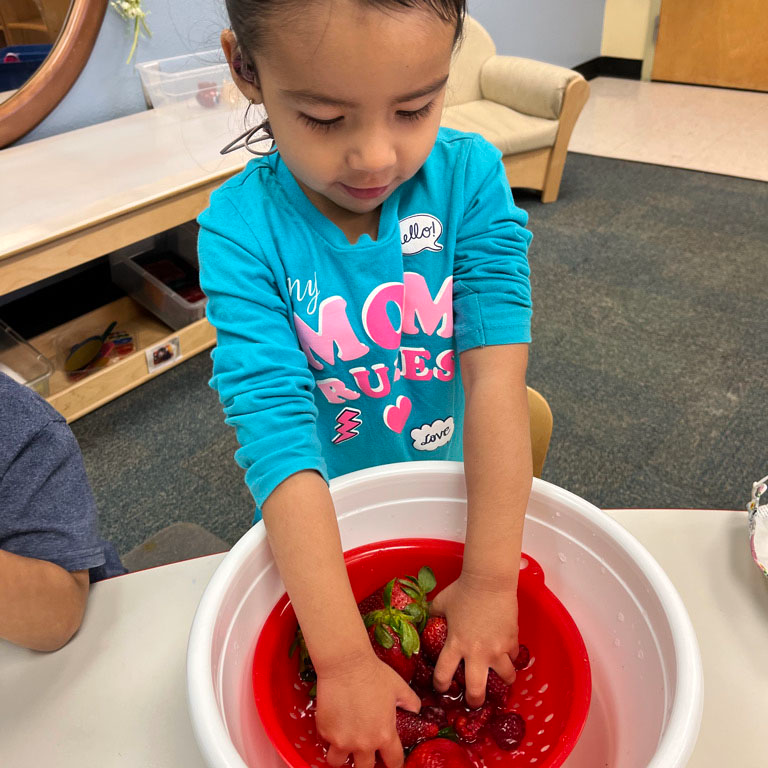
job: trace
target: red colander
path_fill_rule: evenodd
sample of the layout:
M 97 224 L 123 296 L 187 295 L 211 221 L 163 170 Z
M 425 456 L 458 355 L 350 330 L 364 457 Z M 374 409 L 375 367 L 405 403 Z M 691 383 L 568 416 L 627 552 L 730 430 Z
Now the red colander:
M 591 696 L 591 680 L 589 660 L 583 640 L 573 620 L 562 604 L 545 585 L 543 571 L 536 561 L 523 554 L 518 592 L 520 643 L 528 647 L 531 657 L 529 665 L 517 675 L 510 707 L 525 719 L 526 735 L 519 748 L 512 753 L 499 751 L 489 739 L 466 748 L 475 766 L 553 768 L 561 766 L 575 745 L 586 720 Z M 253 666 L 253 687 L 256 705 L 266 733 L 283 760 L 292 768 L 321 768 L 326 765 L 324 745 L 315 731 L 314 702 L 309 696 L 311 684 L 300 682 L 298 675 L 298 652 L 289 658 L 289 650 L 298 623 L 288 597 L 284 595 L 267 618 L 257 643 Z M 367 596 L 395 577 L 416 573 L 425 564 L 434 571 L 438 592 L 459 577 L 464 543 L 434 539 L 399 539 L 368 544 L 345 553 L 345 559 L 356 602 Z

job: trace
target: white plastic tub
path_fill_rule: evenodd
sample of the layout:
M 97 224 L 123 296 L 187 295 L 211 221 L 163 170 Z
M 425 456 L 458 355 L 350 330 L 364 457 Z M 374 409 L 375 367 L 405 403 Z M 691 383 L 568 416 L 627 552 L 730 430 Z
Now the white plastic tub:
M 589 653 L 593 676 L 592 705 L 582 737 L 565 764 L 570 768 L 684 768 L 694 747 L 699 728 L 703 701 L 701 662 L 696 638 L 682 601 L 655 560 L 628 532 L 593 505 L 554 485 L 535 479 L 527 513 L 524 549 L 544 567 L 547 585 L 563 602 L 579 626 Z M 188 701 L 193 728 L 202 754 L 210 768 L 280 768 L 284 766 L 260 725 L 251 690 L 251 664 L 257 636 L 273 605 L 284 592 L 261 522 L 249 531 L 224 558 L 203 595 L 192 626 L 187 657 Z M 465 489 L 462 464 L 448 462 L 414 462 L 371 469 L 338 478 L 331 485 L 345 551 L 369 542 L 401 537 L 428 537 L 463 540 L 466 521 Z

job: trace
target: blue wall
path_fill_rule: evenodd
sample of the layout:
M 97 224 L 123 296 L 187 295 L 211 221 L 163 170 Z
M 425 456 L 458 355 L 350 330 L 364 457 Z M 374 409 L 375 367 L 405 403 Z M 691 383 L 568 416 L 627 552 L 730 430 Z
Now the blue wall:
M 145 0 L 152 38 L 140 38 L 136 56 L 130 66 L 125 64 L 132 40 L 131 28 L 109 7 L 90 59 L 79 78 L 65 98 L 47 118 L 19 142 L 26 142 L 141 111 L 146 108 L 138 74 L 133 67 L 134 63 L 179 55 L 218 47 L 219 33 L 228 24 L 223 0 Z M 587 61 L 600 55 L 605 0 L 469 0 L 469 10 L 492 34 L 499 53 L 533 58 L 570 67 Z
M 519 56 L 540 60 L 570 68 L 588 61 L 601 55 L 604 12 L 606 0 L 468 0 L 469 12 L 491 33 L 499 54 Z

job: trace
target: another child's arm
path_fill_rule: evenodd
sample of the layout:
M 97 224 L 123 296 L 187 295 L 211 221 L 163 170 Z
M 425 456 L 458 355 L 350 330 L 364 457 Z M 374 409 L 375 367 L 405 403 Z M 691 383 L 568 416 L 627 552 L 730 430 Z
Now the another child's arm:
M 524 516 L 531 485 L 532 468 L 526 384 L 527 344 L 478 348 L 466 351 L 460 358 L 465 393 L 464 456 L 468 503 L 468 516 L 465 553 L 461 577 L 434 599 L 433 607 L 436 612 L 446 615 L 450 629 L 448 640 L 435 668 L 435 683 L 440 690 L 447 689 L 458 663 L 465 659 L 467 700 L 471 706 L 479 706 L 484 698 L 488 667 L 493 668 L 505 682 L 511 683 L 516 677 L 512 661 L 518 653 L 517 588 Z
M 373 651 L 354 599 L 345 568 L 336 516 L 328 487 L 320 475 L 311 470 L 294 474 L 279 485 L 263 505 L 263 514 L 271 548 L 292 601 L 317 674 L 317 725 L 319 734 L 329 742 L 328 764 L 341 767 L 351 752 L 356 768 L 370 768 L 374 763 L 377 749 L 388 768 L 399 768 L 403 762 L 403 751 L 395 728 L 394 711 L 396 706 L 416 711 L 421 707 L 419 698 L 396 672 L 379 660 Z
M 82 622 L 89 590 L 89 570 L 70 572 L 51 562 L 23 556 L 0 550 L 0 637 L 15 644 L 38 651 L 54 651 L 64 646 L 73 636 Z

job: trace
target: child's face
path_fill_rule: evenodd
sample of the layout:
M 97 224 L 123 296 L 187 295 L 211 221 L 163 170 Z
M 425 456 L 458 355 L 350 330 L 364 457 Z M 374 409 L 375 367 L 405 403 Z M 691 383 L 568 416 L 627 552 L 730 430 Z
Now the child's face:
M 373 212 L 397 187 L 418 172 L 433 147 L 439 126 L 455 28 L 428 11 L 414 10 L 387 13 L 360 5 L 356 0 L 318 0 L 301 13 L 270 23 L 268 49 L 255 53 L 256 85 L 237 79 L 246 96 L 265 105 L 280 155 L 310 199 L 330 218 Z M 227 43 L 226 32 L 221 39 L 230 59 L 233 39 Z

